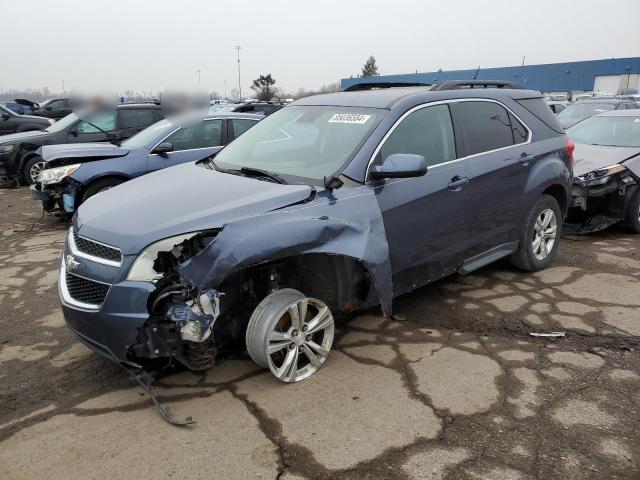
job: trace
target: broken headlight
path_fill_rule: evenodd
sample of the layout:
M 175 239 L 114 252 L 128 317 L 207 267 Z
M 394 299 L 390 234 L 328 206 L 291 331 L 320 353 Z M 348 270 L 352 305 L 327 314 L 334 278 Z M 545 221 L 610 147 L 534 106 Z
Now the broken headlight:
M 56 184 L 76 171 L 82 164 L 74 164 L 43 170 L 38 176 L 36 180 L 44 185 Z
M 214 229 L 198 232 L 192 232 L 164 239 L 150 245 L 135 259 L 126 280 L 147 281 L 152 282 L 161 278 L 168 274 L 177 270 L 178 266 L 196 254 L 211 242 L 220 230 Z
M 160 252 L 169 252 L 183 242 L 195 236 L 199 232 L 194 232 L 186 234 L 180 235 L 164 239 L 154 243 L 147 247 L 136 259 L 131 268 L 126 280 L 147 281 L 151 282 L 164 276 L 164 272 L 158 272 L 154 267 L 157 257 Z
M 574 178 L 575 183 L 581 186 L 591 186 L 602 185 L 608 182 L 612 175 L 626 171 L 626 168 L 622 165 L 616 164 L 611 166 L 595 170 Z

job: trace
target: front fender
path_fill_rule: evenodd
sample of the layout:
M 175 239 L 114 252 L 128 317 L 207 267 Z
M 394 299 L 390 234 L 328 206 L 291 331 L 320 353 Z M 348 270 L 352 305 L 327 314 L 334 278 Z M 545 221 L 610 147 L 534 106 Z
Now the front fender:
M 393 289 L 388 246 L 381 213 L 372 192 L 329 199 L 318 199 L 310 205 L 296 206 L 289 209 L 270 212 L 224 225 L 216 239 L 203 250 L 182 265 L 180 275 L 193 286 L 217 288 L 229 276 L 247 267 L 288 257 L 311 253 L 322 253 L 346 256 L 359 261 L 367 270 L 371 276 L 384 313 L 389 316 L 392 311 Z

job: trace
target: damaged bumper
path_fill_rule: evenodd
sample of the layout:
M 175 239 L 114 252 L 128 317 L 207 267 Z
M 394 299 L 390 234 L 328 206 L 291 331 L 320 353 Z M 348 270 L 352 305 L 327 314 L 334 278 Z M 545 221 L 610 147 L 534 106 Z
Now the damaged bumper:
M 76 210 L 80 193 L 79 184 L 68 181 L 63 183 L 55 185 L 45 186 L 39 183 L 32 184 L 30 190 L 32 199 L 41 202 L 44 210 L 48 212 L 59 210 L 71 214 Z
M 572 203 L 563 227 L 564 233 L 575 234 L 583 234 L 602 230 L 624 219 L 629 201 L 639 186 L 634 176 L 627 173 L 613 176 L 592 186 L 585 182 L 575 178 L 572 190 Z
M 214 324 L 220 313 L 220 294 L 212 289 L 200 291 L 175 282 L 153 282 L 129 280 L 124 277 L 135 259 L 130 256 L 107 259 L 103 257 L 119 252 L 116 248 L 87 239 L 76 234 L 72 226 L 67 237 L 60 267 L 58 290 L 66 324 L 85 345 L 111 360 L 138 365 L 140 360 L 158 358 L 175 358 L 193 369 L 206 368 L 212 365 L 215 352 L 213 333 Z

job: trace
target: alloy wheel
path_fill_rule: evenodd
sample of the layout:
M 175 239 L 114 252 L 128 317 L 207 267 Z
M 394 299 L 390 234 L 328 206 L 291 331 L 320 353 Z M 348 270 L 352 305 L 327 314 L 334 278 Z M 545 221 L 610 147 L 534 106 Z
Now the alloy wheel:
M 29 171 L 29 175 L 32 183 L 36 183 L 38 177 L 41 172 L 46 169 L 46 162 L 42 161 L 36 163 L 32 165 Z
M 557 233 L 557 221 L 555 213 L 552 209 L 546 209 L 541 212 L 536 220 L 534 227 L 532 244 L 533 254 L 539 260 L 545 260 L 551 252 L 556 241 Z
M 328 306 L 320 300 L 307 297 L 295 290 L 284 289 L 272 293 L 264 299 L 256 309 L 247 329 L 247 349 L 253 360 L 259 365 L 268 368 L 276 378 L 284 382 L 297 382 L 312 376 L 326 361 L 332 346 L 335 329 L 334 318 Z

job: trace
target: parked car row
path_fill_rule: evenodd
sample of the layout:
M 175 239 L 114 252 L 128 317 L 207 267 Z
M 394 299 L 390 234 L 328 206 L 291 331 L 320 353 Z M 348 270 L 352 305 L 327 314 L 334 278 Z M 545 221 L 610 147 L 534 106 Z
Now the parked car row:
M 31 193 L 47 209 L 73 213 L 60 267 L 59 293 L 66 323 L 84 344 L 114 361 L 139 368 L 152 360 L 177 360 L 194 371 L 211 367 L 219 350 L 238 344 L 245 345 L 252 359 L 285 383 L 311 377 L 325 362 L 333 344 L 335 320 L 352 311 L 379 305 L 386 316 L 392 316 L 394 298 L 456 272 L 466 274 L 504 257 L 524 271 L 538 271 L 552 264 L 564 229 L 581 234 L 621 222 L 640 234 L 640 110 L 612 108 L 564 130 L 540 94 L 507 81 L 452 81 L 430 87 L 363 88 L 299 100 L 266 117 L 215 110 L 204 116 L 187 115 L 159 121 L 124 142 L 54 145 L 52 140 L 26 147 L 14 137 L 0 137 L 0 146 L 37 157 L 38 173 L 26 168 L 22 154 L 3 164 L 35 181 Z M 57 134 L 50 129 L 60 126 L 65 141 L 79 137 L 78 127 L 86 124 L 108 141 L 122 123 L 118 115 L 141 107 L 129 105 L 116 108 L 111 131 L 98 114 L 73 114 L 34 137 Z M 142 109 L 157 113 L 151 105 Z

